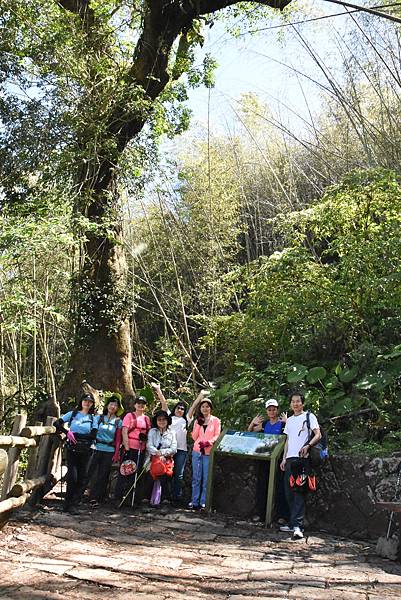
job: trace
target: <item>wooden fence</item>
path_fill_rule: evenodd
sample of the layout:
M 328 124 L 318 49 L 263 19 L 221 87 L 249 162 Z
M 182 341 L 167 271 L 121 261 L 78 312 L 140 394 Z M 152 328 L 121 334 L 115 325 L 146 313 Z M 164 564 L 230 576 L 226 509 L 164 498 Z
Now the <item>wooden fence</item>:
M 2 486 L 0 483 L 0 528 L 7 520 L 11 510 L 21 507 L 27 502 L 33 505 L 38 503 L 56 481 L 56 475 L 61 463 L 61 441 L 53 424 L 56 419 L 52 417 L 48 417 L 45 424 L 37 423 L 33 426 L 26 426 L 27 416 L 23 414 L 17 414 L 14 420 L 11 435 L 0 435 L 0 482 L 2 476 Z M 26 448 L 28 449 L 27 465 L 22 478 L 20 471 L 20 459 L 21 451 Z

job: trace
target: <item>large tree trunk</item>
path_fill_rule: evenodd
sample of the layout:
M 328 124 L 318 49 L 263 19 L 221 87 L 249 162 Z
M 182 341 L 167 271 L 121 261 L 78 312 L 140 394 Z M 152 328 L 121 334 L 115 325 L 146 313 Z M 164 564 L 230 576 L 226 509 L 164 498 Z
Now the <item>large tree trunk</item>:
M 116 184 L 118 163 L 127 144 L 141 131 L 151 112 L 153 103 L 172 79 L 180 77 L 185 62 L 177 51 L 177 68 L 168 70 L 176 40 L 183 42 L 183 48 L 191 46 L 187 35 L 194 21 L 202 15 L 216 12 L 228 6 L 237 4 L 239 0 L 147 0 L 143 1 L 142 28 L 132 59 L 132 63 L 120 76 L 117 96 L 110 106 L 110 112 L 105 118 L 102 86 L 105 82 L 105 94 L 109 93 L 108 81 L 97 61 L 104 51 L 105 33 L 101 28 L 96 36 L 97 19 L 96 12 L 88 0 L 57 0 L 57 4 L 80 18 L 87 37 L 88 51 L 88 67 L 91 71 L 93 81 L 81 108 L 83 129 L 78 135 L 79 156 L 83 158 L 77 181 L 77 214 L 86 216 L 91 224 L 84 233 L 86 240 L 83 245 L 83 259 L 81 272 L 75 293 L 77 300 L 76 337 L 68 371 L 61 389 L 61 400 L 74 395 L 83 379 L 88 379 L 94 387 L 120 392 L 126 397 L 132 395 L 131 350 L 129 320 L 129 296 L 126 287 L 127 264 L 124 253 L 119 208 L 119 197 Z M 282 9 L 291 0 L 248 0 Z M 103 121 L 98 121 L 98 115 L 103 115 Z M 91 128 L 92 118 L 97 126 Z M 86 105 L 90 109 L 86 118 Z
M 80 206 L 76 207 L 80 214 L 84 213 L 93 227 L 85 232 L 86 240 L 82 245 L 82 267 L 75 285 L 74 294 L 76 298 L 76 319 L 75 342 L 69 365 L 60 393 L 60 401 L 65 401 L 68 397 L 75 396 L 82 381 L 87 379 L 96 389 L 119 391 L 127 401 L 133 394 L 131 362 L 131 348 L 129 314 L 132 291 L 127 288 L 127 263 L 123 243 L 122 226 L 115 170 L 110 161 L 105 159 L 97 170 L 89 176 L 87 170 L 79 175 L 83 184 L 87 189 L 82 192 Z

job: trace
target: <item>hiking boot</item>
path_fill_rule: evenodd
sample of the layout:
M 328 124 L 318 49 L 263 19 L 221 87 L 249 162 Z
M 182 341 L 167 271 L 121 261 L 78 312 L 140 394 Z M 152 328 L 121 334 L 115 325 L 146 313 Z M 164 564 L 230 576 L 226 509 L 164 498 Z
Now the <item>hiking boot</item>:
M 294 540 L 303 539 L 304 536 L 303 533 L 299 527 L 294 527 L 293 534 L 293 538 Z
M 293 532 L 294 530 L 294 528 L 293 528 L 288 525 L 283 525 L 279 527 L 279 530 L 282 532 Z M 299 529 L 298 527 L 297 529 Z

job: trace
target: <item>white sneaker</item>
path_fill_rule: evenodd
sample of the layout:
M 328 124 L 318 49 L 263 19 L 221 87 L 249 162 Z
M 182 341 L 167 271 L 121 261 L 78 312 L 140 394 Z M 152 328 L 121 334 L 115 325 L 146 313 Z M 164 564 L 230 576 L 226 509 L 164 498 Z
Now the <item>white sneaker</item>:
M 294 528 L 293 528 L 288 525 L 283 525 L 278 529 L 282 532 L 293 532 L 294 530 Z
M 293 534 L 293 539 L 303 539 L 304 536 L 303 533 L 299 527 L 294 527 Z

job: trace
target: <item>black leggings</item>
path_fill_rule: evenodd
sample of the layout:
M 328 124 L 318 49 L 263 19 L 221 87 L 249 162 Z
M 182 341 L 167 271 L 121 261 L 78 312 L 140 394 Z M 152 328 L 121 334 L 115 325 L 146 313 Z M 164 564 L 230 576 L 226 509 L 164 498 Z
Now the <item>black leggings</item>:
M 88 480 L 88 473 L 93 452 L 90 448 L 85 452 L 77 452 L 67 447 L 67 464 L 66 493 L 64 503 L 66 509 L 74 503 L 79 501 L 82 495 Z
M 91 471 L 95 476 L 93 487 L 91 491 L 91 499 L 99 501 L 103 501 L 106 496 L 107 487 L 111 469 L 114 452 L 95 450 L 91 466 Z

